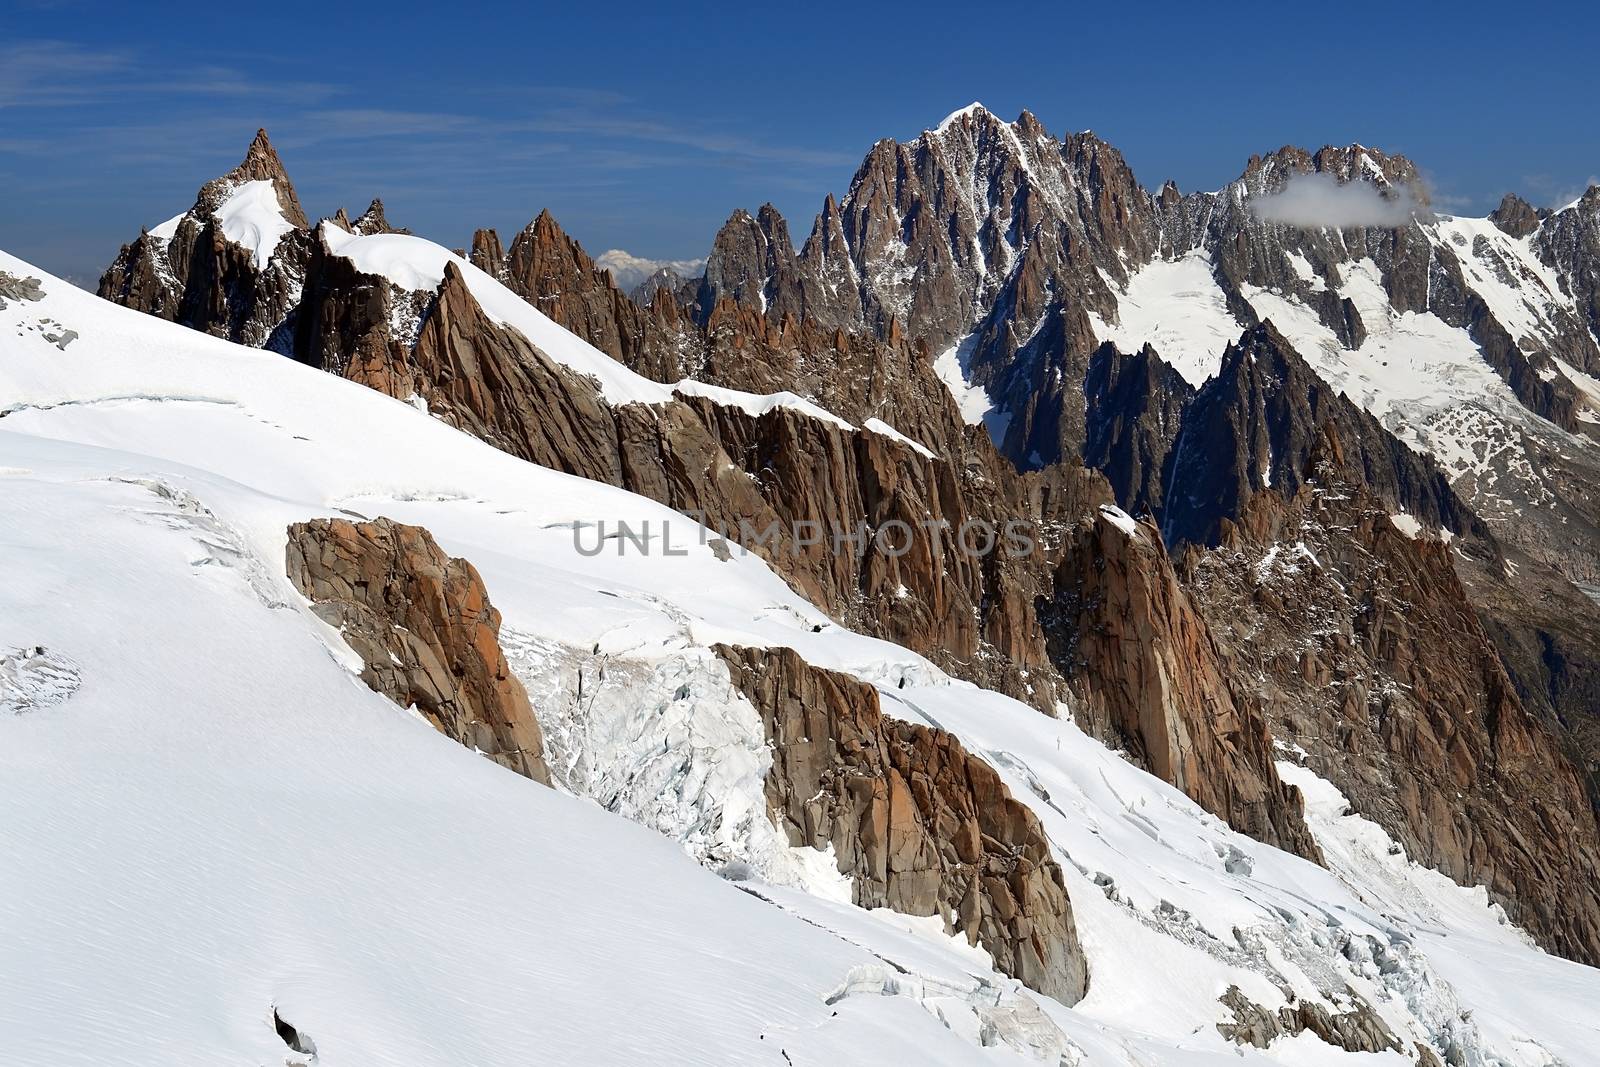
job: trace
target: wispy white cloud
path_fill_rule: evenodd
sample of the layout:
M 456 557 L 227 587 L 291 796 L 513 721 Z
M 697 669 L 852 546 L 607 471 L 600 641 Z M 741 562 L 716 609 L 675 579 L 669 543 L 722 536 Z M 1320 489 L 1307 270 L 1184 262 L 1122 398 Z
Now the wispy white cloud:
M 692 277 L 702 272 L 707 262 L 705 258 L 682 260 L 660 260 L 637 256 L 620 249 L 609 249 L 595 258 L 595 263 L 600 267 L 611 271 L 617 284 L 625 290 L 631 290 L 660 269 L 668 269 L 683 277 Z
M 1600 176 L 1592 175 L 1581 185 L 1566 188 L 1551 199 L 1549 206 L 1554 209 L 1559 210 L 1571 205 L 1578 200 L 1591 188 L 1600 185 Z
M 130 96 L 162 96 L 196 99 L 253 99 L 308 104 L 337 94 L 337 87 L 327 83 L 288 79 L 260 80 L 223 65 L 199 64 L 172 75 L 158 73 L 166 68 L 160 63 L 142 62 L 137 54 L 127 49 L 90 49 L 69 42 L 33 39 L 0 45 L 0 108 L 59 108 L 86 107 L 126 100 Z
M 1387 194 L 1372 183 L 1359 180 L 1341 183 L 1331 174 L 1313 172 L 1293 175 L 1278 192 L 1253 199 L 1250 206 L 1253 215 L 1264 221 L 1306 228 L 1392 227 L 1405 225 L 1420 208 L 1412 189 L 1404 186 L 1391 187 Z

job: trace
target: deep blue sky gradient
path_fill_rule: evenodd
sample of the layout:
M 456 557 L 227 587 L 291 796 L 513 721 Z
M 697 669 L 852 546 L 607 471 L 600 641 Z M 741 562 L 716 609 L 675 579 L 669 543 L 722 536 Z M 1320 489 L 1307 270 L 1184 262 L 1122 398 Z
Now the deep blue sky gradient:
M 1218 187 L 1237 175 L 1250 155 L 1286 144 L 1363 143 L 1409 154 L 1425 171 L 1440 209 L 1483 214 L 1509 189 L 1543 206 L 1573 198 L 1600 170 L 1600 95 L 1593 72 L 1600 20 L 1596 4 L 1012 4 L 993 2 L 873 6 L 626 4 L 131 4 L 0 1 L 0 247 L 90 285 L 124 240 L 189 206 L 198 185 L 235 165 L 258 125 L 268 128 L 313 218 L 381 196 L 393 221 L 448 245 L 464 245 L 480 224 L 515 232 L 545 206 L 594 254 L 614 246 L 657 258 L 700 257 L 730 211 L 774 201 L 801 241 L 826 192 L 840 193 L 876 138 L 907 138 L 975 99 L 1008 119 L 1029 108 L 1056 134 L 1091 127 L 1122 150 L 1147 188 L 1173 177 L 1183 189 Z

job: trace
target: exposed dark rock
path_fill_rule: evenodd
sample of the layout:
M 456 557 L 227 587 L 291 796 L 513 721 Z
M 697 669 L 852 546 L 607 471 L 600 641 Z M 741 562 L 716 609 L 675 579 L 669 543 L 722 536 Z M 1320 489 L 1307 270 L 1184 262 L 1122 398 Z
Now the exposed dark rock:
M 1400 443 L 1370 415 L 1320 379 L 1269 322 L 1247 330 L 1224 354 L 1220 372 L 1202 387 L 1188 406 L 1168 460 L 1162 531 L 1170 544 L 1214 544 L 1226 519 L 1240 515 L 1252 497 L 1269 488 L 1283 495 L 1293 495 L 1300 486 L 1324 425 L 1334 424 L 1351 460 L 1373 492 L 1397 510 L 1413 514 L 1433 527 L 1444 526 L 1461 535 L 1484 534 L 1482 524 L 1459 499 L 1434 463 Z
M 1546 219 L 1533 237 L 1533 244 L 1541 259 L 1557 272 L 1564 290 L 1577 304 L 1591 337 L 1600 343 L 1600 185 L 1591 185 L 1578 201 Z M 1600 356 L 1593 356 L 1588 360 L 1566 357 L 1568 362 L 1592 375 L 1600 376 Z
M 1525 238 L 1538 229 L 1541 221 L 1540 214 L 1529 204 L 1517 195 L 1508 192 L 1498 206 L 1489 216 L 1490 220 L 1505 233 L 1514 238 Z
M 1180 431 L 1183 415 L 1194 394 L 1194 389 L 1148 345 L 1135 355 L 1122 354 L 1110 342 L 1095 351 L 1084 384 L 1087 426 L 1082 461 L 1106 476 L 1120 507 L 1134 515 L 1152 515 L 1160 524 L 1164 501 L 1163 477 L 1168 455 Z
M 232 341 L 287 353 L 306 265 L 314 248 L 306 217 L 283 166 L 263 131 L 259 131 L 239 167 L 206 185 L 168 238 L 146 233 L 124 248 L 99 282 L 99 296 Z M 215 212 L 242 183 L 270 180 L 276 193 L 280 212 L 292 229 L 282 236 L 265 267 L 258 264 L 253 252 L 227 240 Z

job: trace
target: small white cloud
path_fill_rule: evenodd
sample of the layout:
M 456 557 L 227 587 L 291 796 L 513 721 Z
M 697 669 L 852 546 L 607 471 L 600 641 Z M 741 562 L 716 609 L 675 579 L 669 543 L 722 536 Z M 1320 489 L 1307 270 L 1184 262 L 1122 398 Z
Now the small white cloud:
M 1252 200 L 1251 213 L 1263 221 L 1307 228 L 1394 227 L 1407 224 L 1419 208 L 1412 189 L 1396 185 L 1387 196 L 1375 185 L 1365 181 L 1355 180 L 1342 184 L 1331 174 L 1313 172 L 1293 175 L 1280 191 Z
M 707 262 L 705 258 L 690 260 L 655 260 L 637 256 L 620 249 L 611 249 L 596 257 L 596 265 L 603 269 L 610 269 L 618 286 L 625 291 L 631 290 L 659 269 L 666 268 L 686 278 L 694 277 L 703 270 Z
M 1589 189 L 1600 184 L 1600 177 L 1590 176 L 1581 188 L 1568 188 L 1554 198 L 1549 206 L 1558 211 L 1576 206 Z

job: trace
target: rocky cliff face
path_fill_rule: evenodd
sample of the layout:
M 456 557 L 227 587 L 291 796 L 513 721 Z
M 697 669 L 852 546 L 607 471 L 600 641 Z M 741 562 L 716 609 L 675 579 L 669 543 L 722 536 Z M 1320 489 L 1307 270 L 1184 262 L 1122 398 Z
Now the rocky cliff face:
M 493 608 L 477 570 L 465 560 L 448 558 L 425 529 L 381 519 L 369 522 L 322 519 L 289 527 L 287 573 L 323 620 L 335 628 L 366 665 L 361 678 L 402 708 L 414 707 L 445 735 L 536 781 L 549 785 L 541 731 L 522 685 L 511 673 L 499 644 L 500 614 Z
M 1028 112 L 1010 124 L 975 105 L 907 144 L 881 140 L 868 154 L 842 201 L 827 198 L 799 255 L 789 250 L 786 225 L 767 208 L 759 221 L 736 213 L 713 245 L 702 302 L 731 298 L 777 318 L 790 313 L 828 327 L 886 337 L 898 330 L 940 352 L 970 335 L 968 370 L 1013 416 L 1003 442 L 1009 455 L 1022 461 L 1037 452 L 1045 463 L 1076 452 L 1081 442 L 1081 394 L 1075 389 L 1095 340 L 1087 312 L 1113 318 L 1116 301 L 1106 279 L 1126 280 L 1125 256 L 1138 263 L 1153 251 L 1150 205 L 1116 151 L 1088 133 L 1057 143 Z M 1050 372 L 1075 363 L 1069 389 L 1043 406 L 1033 399 Z M 1018 355 L 1048 319 L 1056 331 L 1045 363 Z M 782 236 L 764 247 L 750 237 L 751 229 Z M 761 284 L 749 280 L 768 269 Z
M 618 360 L 642 372 L 665 371 L 658 379 L 673 381 L 682 376 L 664 361 L 677 347 L 675 339 L 682 326 L 652 316 L 617 287 L 608 273 L 597 267 L 585 251 L 560 228 L 547 210 L 517 235 L 502 258 L 494 255 L 500 240 L 491 232 L 479 236 L 487 242 L 477 253 L 474 264 L 496 276 L 545 315 Z
M 385 233 L 409 234 L 410 230 L 392 226 L 387 219 L 383 202 L 375 197 L 364 212 L 352 222 L 344 208 L 340 207 L 329 221 L 350 233 L 362 236 Z
M 758 413 L 687 390 L 663 405 L 609 405 L 591 381 L 550 359 L 516 332 L 488 319 L 453 264 L 436 294 L 426 294 L 419 332 L 411 347 L 391 335 L 392 300 L 408 299 L 382 279 L 362 275 L 347 266 L 317 271 L 317 278 L 339 282 L 311 290 L 300 340 L 309 360 L 390 395 L 423 403 L 432 414 L 525 459 L 644 494 L 685 512 L 696 513 L 729 540 L 761 553 L 797 590 L 841 621 L 913 647 L 949 669 L 1050 710 L 1055 705 L 1053 675 L 1032 605 L 1047 576 L 1042 552 L 1012 558 L 1000 539 L 1013 519 L 1041 540 L 1057 516 L 1105 499 L 1101 483 L 1083 471 L 1023 477 L 1011 470 L 984 440 L 973 438 L 969 457 L 960 438 L 951 443 L 960 464 L 880 430 L 853 427 L 780 406 Z M 950 422 L 930 416 L 929 426 L 951 435 Z
M 263 131 L 259 131 L 240 166 L 203 186 L 189 211 L 124 246 L 99 283 L 99 296 L 240 343 L 287 353 L 306 265 L 312 251 L 307 219 L 280 160 Z
M 1263 701 L 1275 736 L 1346 793 L 1355 809 L 1385 827 L 1417 862 L 1440 869 L 1463 884 L 1480 884 L 1549 949 L 1590 963 L 1600 960 L 1600 831 L 1579 773 L 1519 699 L 1455 574 L 1452 545 L 1403 519 L 1365 487 L 1360 467 L 1331 429 L 1321 440 L 1304 479 L 1292 496 L 1262 492 L 1246 503 L 1237 522 L 1225 522 L 1218 550 L 1185 555 L 1185 582 L 1224 646 L 1259 665 Z
M 1167 460 L 1195 391 L 1149 344 L 1133 355 L 1123 355 L 1110 341 L 1094 352 L 1084 384 L 1087 420 L 1083 456 L 1085 464 L 1104 473 L 1120 506 L 1131 514 L 1155 516 L 1159 526 L 1164 509 Z
M 1574 301 L 1592 336 L 1600 343 L 1600 185 L 1591 185 L 1575 203 L 1543 220 L 1532 237 L 1532 243 L 1542 261 L 1557 272 L 1563 292 Z M 1577 362 L 1577 366 L 1592 375 L 1600 376 L 1600 364 Z
M 759 710 L 774 756 L 765 791 L 774 818 L 795 846 L 831 849 L 841 872 L 851 877 L 855 902 L 866 908 L 885 907 L 911 915 L 941 915 L 949 928 L 990 952 L 998 969 L 1071 1006 L 1087 992 L 1089 976 L 1061 871 L 1036 816 L 1011 794 L 992 767 L 969 754 L 953 736 L 937 729 L 883 717 L 875 690 L 853 678 L 809 666 L 791 649 L 760 650 L 717 646 L 737 686 Z
M 1459 500 L 1436 465 L 1395 439 L 1373 418 L 1321 380 L 1269 322 L 1250 329 L 1224 353 L 1221 370 L 1197 392 L 1184 411 L 1168 460 L 1162 531 L 1170 543 L 1214 543 L 1223 521 L 1240 514 L 1253 496 L 1270 487 L 1287 496 L 1297 491 L 1323 428 L 1331 423 L 1348 444 L 1347 452 L 1373 493 L 1434 527 L 1444 526 L 1463 534 L 1482 534 L 1481 524 Z
M 1305 825 L 1298 791 L 1278 780 L 1270 731 L 1246 672 L 1223 655 L 1206 622 L 1176 578 L 1156 527 L 1104 508 L 1095 519 L 1074 528 L 1062 550 L 1053 599 L 1043 610 L 1052 656 L 1077 698 L 1081 724 L 1154 774 L 1171 783 L 1242 832 L 1320 862 L 1320 854 Z
M 773 209 L 731 220 L 693 297 L 658 286 L 645 304 L 633 301 L 545 214 L 504 249 L 492 230 L 474 236 L 472 261 L 553 319 L 648 378 L 681 385 L 658 403 L 608 404 L 598 386 L 486 314 L 453 262 L 437 289 L 416 291 L 361 271 L 314 230 L 286 230 L 254 279 L 300 248 L 300 293 L 263 343 L 409 402 L 522 458 L 630 489 L 691 513 L 767 558 L 796 589 L 841 622 L 915 648 L 952 673 L 1052 710 L 1070 695 L 1090 728 L 1245 832 L 1313 856 L 1293 793 L 1277 779 L 1270 742 L 1289 729 L 1255 679 L 1246 639 L 1198 565 L 1175 568 L 1148 524 L 1127 536 L 1095 510 L 1112 499 L 1157 518 L 1170 541 L 1231 548 L 1234 527 L 1310 492 L 1306 470 L 1326 426 L 1335 428 L 1351 479 L 1381 507 L 1461 537 L 1429 567 L 1457 565 L 1488 636 L 1480 692 L 1451 667 L 1454 726 L 1391 726 L 1409 721 L 1385 711 L 1357 750 L 1388 761 L 1367 793 L 1426 798 L 1385 814 L 1409 846 L 1462 879 L 1482 878 L 1562 952 L 1589 952 L 1586 931 L 1526 903 L 1578 877 L 1549 858 L 1507 859 L 1507 842 L 1534 833 L 1517 793 L 1533 775 L 1496 747 L 1519 745 L 1556 784 L 1551 803 L 1568 803 L 1561 747 L 1581 764 L 1600 752 L 1591 699 L 1600 650 L 1592 615 L 1565 610 L 1597 527 L 1600 463 L 1555 423 L 1585 425 L 1573 388 L 1589 358 L 1572 316 L 1547 301 L 1525 316 L 1496 298 L 1489 277 L 1529 293 L 1583 286 L 1584 218 L 1567 212 L 1531 221 L 1513 203 L 1481 231 L 1419 212 L 1410 225 L 1310 231 L 1262 221 L 1249 207 L 1301 174 L 1369 183 L 1390 200 L 1415 173 L 1407 161 L 1358 147 L 1260 157 L 1222 194 L 1143 193 L 1116 151 L 1087 133 L 1056 142 L 1028 115 L 1009 125 L 971 108 L 909 145 L 876 145 L 843 201 L 829 199 L 800 252 Z M 1189 333 L 1162 337 L 1183 373 L 1142 342 L 1131 357 L 1102 342 L 1109 331 L 1137 329 L 1146 267 L 1197 263 L 1228 317 L 1249 329 L 1198 376 Z M 1510 415 L 1452 400 L 1419 416 L 1371 400 L 1384 361 L 1442 341 L 1468 337 L 1487 375 L 1465 379 L 1515 398 Z M 1432 729 L 1494 783 L 1452 806 L 1447 784 L 1387 755 L 1389 744 L 1433 753 Z M 961 414 L 933 363 L 958 340 L 968 379 L 988 387 L 1001 446 Z M 1409 632 L 1401 667 L 1385 659 L 1369 669 L 1406 685 L 1474 617 L 1444 612 L 1438 625 Z M 1028 522 L 1035 550 L 1020 557 L 966 551 L 959 533 L 973 519 L 993 527 Z M 109 295 L 163 315 L 171 304 L 144 297 L 162 259 L 130 252 Z M 254 289 L 221 289 L 218 313 L 178 319 L 203 329 L 255 316 Z M 790 405 L 735 402 L 696 381 L 765 395 L 788 390 L 840 417 L 819 419 Z M 359 219 L 329 222 L 351 233 L 394 232 L 378 203 Z M 1487 444 L 1456 432 L 1474 416 L 1497 418 L 1505 436 Z M 275 165 L 255 149 L 233 180 L 265 181 Z M 1363 585 L 1342 610 L 1353 633 L 1368 608 Z M 1461 500 L 1505 502 L 1485 528 Z M 1411 444 L 1451 455 L 1453 484 Z M 1281 317 L 1314 346 L 1299 352 L 1270 322 Z M 1505 578 L 1519 559 L 1550 596 Z M 1369 642 L 1388 658 L 1399 625 L 1391 620 Z M 1358 644 L 1352 636 L 1323 653 L 1328 673 Z M 1545 727 L 1504 733 L 1532 709 Z M 161 231 L 200 227 L 196 210 Z M 224 210 L 207 224 L 228 243 Z M 1427 839 L 1419 819 L 1448 827 Z

